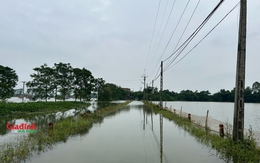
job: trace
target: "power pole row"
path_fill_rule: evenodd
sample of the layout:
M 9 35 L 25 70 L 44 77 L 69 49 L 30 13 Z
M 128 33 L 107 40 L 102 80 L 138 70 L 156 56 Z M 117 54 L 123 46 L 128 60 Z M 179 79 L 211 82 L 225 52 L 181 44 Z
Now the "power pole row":
M 240 0 L 240 12 L 239 33 L 238 41 L 237 62 L 236 77 L 235 96 L 234 109 L 233 130 L 233 141 L 238 142 L 243 141 L 244 137 L 244 100 L 245 78 L 245 70 L 246 48 L 246 34 L 247 12 L 247 0 Z M 161 69 L 160 90 L 160 106 L 162 109 L 163 105 L 162 93 L 163 89 L 163 61 L 161 61 Z M 143 75 L 145 76 L 141 76 L 144 78 L 144 99 L 145 97 L 145 81 L 147 76 Z

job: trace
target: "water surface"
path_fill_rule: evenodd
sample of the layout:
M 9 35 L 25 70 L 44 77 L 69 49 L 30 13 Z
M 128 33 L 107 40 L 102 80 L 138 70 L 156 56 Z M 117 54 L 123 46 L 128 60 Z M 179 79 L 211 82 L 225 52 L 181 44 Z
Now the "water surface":
M 101 124 L 95 124 L 87 134 L 71 138 L 65 143 L 57 144 L 53 149 L 34 157 L 28 162 L 35 163 L 57 162 L 68 163 L 81 163 L 85 162 L 94 163 L 170 163 L 174 162 L 179 163 L 200 163 L 204 162 L 211 163 L 223 163 L 224 161 L 220 159 L 215 155 L 215 151 L 200 144 L 188 133 L 178 127 L 173 123 L 161 117 L 161 120 L 159 114 L 155 115 L 151 110 L 147 108 L 140 102 L 135 101 L 131 103 L 121 111 L 114 115 L 105 118 Z
M 225 122 L 230 122 L 228 123 L 233 124 L 234 104 L 235 103 L 229 102 L 192 102 L 182 101 L 184 102 L 178 101 L 170 101 L 168 102 L 164 102 L 164 106 L 171 107 L 175 109 L 180 110 L 182 109 L 182 111 L 193 114 L 202 116 L 206 116 L 207 110 L 209 110 L 209 117 Z M 250 129 L 250 125 L 254 131 L 260 132 L 260 104 L 258 103 L 245 103 L 244 120 L 244 126 L 246 129 Z

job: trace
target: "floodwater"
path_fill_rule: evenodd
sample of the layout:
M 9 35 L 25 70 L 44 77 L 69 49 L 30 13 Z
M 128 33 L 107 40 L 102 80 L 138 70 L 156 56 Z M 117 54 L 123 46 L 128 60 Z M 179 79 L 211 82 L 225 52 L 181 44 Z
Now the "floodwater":
M 4 142 L 11 141 L 17 137 L 28 133 L 20 133 L 19 134 L 17 130 L 8 130 L 6 127 L 7 123 L 10 122 L 15 125 L 19 125 L 23 123 L 31 124 L 34 123 L 37 127 L 38 128 L 47 128 L 49 123 L 51 122 L 55 124 L 57 122 L 68 117 L 73 117 L 75 118 L 81 114 L 82 114 L 88 111 L 93 112 L 98 108 L 100 108 L 104 107 L 108 105 L 116 105 L 116 103 L 121 103 L 125 101 L 113 101 L 109 103 L 105 103 L 99 102 L 100 103 L 92 102 L 91 102 L 89 107 L 85 108 L 78 108 L 72 109 L 65 111 L 52 113 L 46 114 L 33 115 L 29 116 L 28 115 L 23 117 L 19 119 L 11 118 L 6 117 L 0 118 L 0 144 Z
M 196 115 L 202 116 L 206 116 L 207 110 L 209 110 L 209 117 L 219 120 L 223 122 L 227 122 L 231 124 L 233 124 L 234 104 L 235 103 L 229 102 L 190 102 L 184 101 L 186 102 L 176 101 L 171 101 L 167 102 L 164 102 L 164 106 L 166 106 L 169 108 L 171 107 L 175 109 L 180 110 L 182 109 L 182 111 Z M 245 129 L 250 129 L 250 125 L 254 131 L 260 132 L 260 104 L 258 103 L 245 103 L 244 120 L 244 125 Z M 159 102 L 154 102 L 157 103 Z
M 85 162 L 94 163 L 174 163 L 172 162 L 181 163 L 204 163 L 224 163 L 224 161 L 218 158 L 215 154 L 215 150 L 209 148 L 197 142 L 195 138 L 190 135 L 182 129 L 177 127 L 174 123 L 169 121 L 158 114 L 156 115 L 149 109 L 144 106 L 142 102 L 134 101 L 119 112 L 106 118 L 99 124 L 95 124 L 87 134 L 72 137 L 64 143 L 63 142 L 55 145 L 53 149 L 32 158 L 26 162 L 31 163 L 62 162 L 63 163 L 81 163 Z

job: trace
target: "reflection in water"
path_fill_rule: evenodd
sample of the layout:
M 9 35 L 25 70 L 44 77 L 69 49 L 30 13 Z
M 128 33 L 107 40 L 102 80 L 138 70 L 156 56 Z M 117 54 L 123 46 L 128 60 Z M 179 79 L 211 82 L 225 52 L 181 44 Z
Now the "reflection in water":
M 160 113 L 159 117 L 160 133 L 160 144 L 159 142 L 160 149 L 159 147 L 160 153 L 159 151 L 160 155 L 160 163 L 163 163 L 164 158 L 163 155 L 164 157 L 163 150 L 163 117 Z M 145 126 L 147 125 L 148 125 L 148 118 L 147 118 L 148 116 L 146 115 L 150 114 L 151 116 L 151 129 L 153 133 L 153 110 L 145 107 L 143 107 L 143 130 L 145 130 Z M 157 139 L 155 135 L 154 133 L 154 138 Z M 146 121 L 146 125 L 145 124 Z M 158 140 L 157 141 L 158 143 Z
M 160 113 L 160 157 L 161 163 L 163 163 L 163 117 Z
M 143 115 L 144 117 L 143 122 L 143 130 L 145 130 L 145 110 L 143 108 Z
M 11 118 L 5 117 L 0 119 L 0 134 L 2 137 L 7 134 L 13 133 L 17 133 L 17 131 L 11 131 L 6 129 L 6 124 L 9 122 L 13 123 L 11 124 L 19 125 L 23 123 L 25 123 L 29 124 L 34 123 L 37 127 L 38 128 L 43 129 L 47 129 L 50 122 L 54 123 L 54 124 L 68 117 L 73 116 L 74 120 L 75 119 L 82 114 L 89 111 L 94 112 L 96 109 L 101 108 L 108 105 L 113 105 L 115 104 L 107 103 L 100 103 L 92 102 L 90 106 L 86 108 L 83 108 L 71 109 L 67 111 L 53 113 L 36 115 L 36 114 L 29 115 L 18 118 Z
M 85 108 L 71 109 L 67 111 L 60 112 L 48 114 L 41 114 L 35 115 L 37 114 L 27 115 L 22 117 L 16 118 L 12 118 L 6 117 L 0 118 L 0 135 L 3 136 L 10 133 L 17 133 L 17 131 L 10 131 L 6 129 L 6 125 L 9 121 L 10 122 L 14 124 L 19 125 L 23 123 L 25 123 L 29 124 L 33 123 L 38 127 L 43 129 L 48 127 L 48 123 L 50 122 L 55 123 L 66 118 L 70 116 L 78 117 L 79 115 L 84 113 L 88 111 L 93 111 L 97 109 L 100 104 L 100 108 L 110 104 L 99 103 L 99 104 L 98 104 L 94 102 L 87 108 Z
M 27 162 L 36 163 L 55 162 L 72 163 L 70 162 L 79 163 L 85 162 L 98 163 L 134 163 L 152 163 L 183 162 L 202 163 L 200 162 L 221 163 L 223 162 L 216 157 L 209 156 L 209 149 L 198 144 L 194 138 L 188 135 L 185 131 L 178 128 L 171 122 L 166 120 L 160 115 L 154 114 L 152 110 L 143 106 L 141 102 L 133 102 L 122 110 L 111 115 L 105 118 L 102 124 L 93 126 L 88 134 L 84 134 L 80 136 L 75 136 L 68 139 L 66 143 L 60 143 L 53 149 L 33 158 Z
M 81 111 L 85 109 L 71 109 L 71 110 L 63 112 L 52 113 L 50 114 L 37 115 L 25 117 L 21 119 L 13 119 L 3 118 L 0 123 L 0 132 L 1 136 L 11 133 L 15 133 L 19 132 L 17 131 L 12 130 L 10 131 L 6 129 L 6 125 L 9 121 L 10 122 L 16 125 L 19 125 L 23 123 L 32 124 L 32 123 L 36 125 L 37 127 L 38 128 L 43 129 L 47 129 L 49 123 L 51 122 L 55 124 L 57 122 L 63 119 L 73 115 L 78 116 Z

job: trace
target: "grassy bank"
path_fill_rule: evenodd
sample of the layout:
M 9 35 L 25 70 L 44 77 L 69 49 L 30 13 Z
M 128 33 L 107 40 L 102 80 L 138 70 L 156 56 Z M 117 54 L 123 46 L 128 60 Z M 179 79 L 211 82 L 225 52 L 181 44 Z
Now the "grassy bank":
M 1 150 L 0 153 L 0 157 L 1 163 L 9 163 L 13 162 L 17 163 L 25 160 L 38 153 L 51 149 L 56 143 L 61 142 L 65 142 L 71 136 L 79 134 L 86 134 L 95 122 L 102 122 L 103 118 L 107 116 L 117 112 L 130 102 L 126 102 L 117 105 L 105 107 L 96 111 L 97 112 L 91 113 L 87 112 L 83 114 L 76 118 L 74 117 L 70 117 L 59 122 L 54 125 L 53 129 L 41 128 L 38 127 L 36 133 L 31 133 L 28 135 L 20 137 L 11 142 L 5 143 L 0 146 Z
M 249 129 L 249 135 L 246 135 L 244 141 L 239 143 L 235 143 L 233 142 L 231 136 L 230 138 L 231 133 L 227 134 L 229 136 L 225 138 L 222 138 L 218 135 L 209 131 L 206 127 L 206 129 L 199 126 L 191 122 L 186 118 L 183 118 L 169 111 L 162 109 L 161 109 L 156 105 L 148 103 L 144 103 L 150 108 L 154 110 L 153 111 L 157 114 L 161 114 L 166 118 L 172 121 L 195 137 L 197 141 L 210 147 L 214 149 L 218 152 L 219 157 L 227 162 L 232 161 L 235 163 L 256 163 L 260 162 L 260 150 L 257 146 L 255 140 L 253 139 L 252 132 L 251 133 Z
M 29 114 L 42 113 L 48 113 L 58 111 L 62 111 L 67 110 L 73 108 L 77 108 L 86 107 L 90 105 L 89 103 L 80 102 L 68 101 L 59 101 L 57 102 L 35 102 L 15 103 L 1 103 L 0 101 L 0 117 L 9 116 L 13 116 Z

